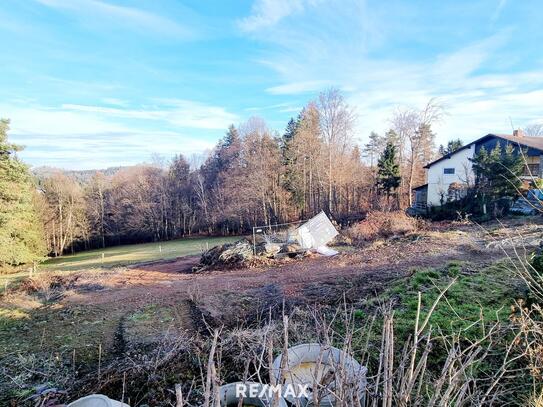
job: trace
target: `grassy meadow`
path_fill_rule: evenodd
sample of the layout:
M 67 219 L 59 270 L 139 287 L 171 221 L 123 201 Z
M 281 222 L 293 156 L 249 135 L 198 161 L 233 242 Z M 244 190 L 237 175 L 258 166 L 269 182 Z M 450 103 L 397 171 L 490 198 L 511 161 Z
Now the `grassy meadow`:
M 214 246 L 234 241 L 239 239 L 239 237 L 205 237 L 201 238 L 195 238 L 181 239 L 164 242 L 127 245 L 111 247 L 104 249 L 86 251 L 77 253 L 73 255 L 67 255 L 50 259 L 40 265 L 42 269 L 59 270 L 65 270 L 69 271 L 87 268 L 120 266 L 146 262 L 171 259 L 184 256 L 201 254 L 204 251 Z
M 240 237 L 199 237 L 181 239 L 164 242 L 150 243 L 116 246 L 103 249 L 79 252 L 73 255 L 67 255 L 49 259 L 38 266 L 38 271 L 75 271 L 94 268 L 122 266 L 152 261 L 167 260 L 190 255 L 197 255 L 214 246 L 238 240 Z M 29 271 L 23 271 L 19 273 L 0 275 L 0 292 L 4 289 L 6 283 L 29 275 Z

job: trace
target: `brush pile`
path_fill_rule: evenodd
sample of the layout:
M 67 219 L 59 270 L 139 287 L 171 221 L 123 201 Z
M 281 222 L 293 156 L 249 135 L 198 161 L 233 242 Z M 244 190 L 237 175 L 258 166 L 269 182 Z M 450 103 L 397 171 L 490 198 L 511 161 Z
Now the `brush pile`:
M 201 265 L 206 266 L 212 266 L 220 264 L 225 266 L 243 263 L 244 262 L 253 257 L 253 248 L 251 243 L 246 239 L 241 239 L 239 241 L 216 246 L 203 253 L 200 262 Z
M 202 254 L 200 262 L 193 270 L 195 272 L 202 272 L 213 269 L 225 269 L 246 266 L 257 266 L 267 264 L 272 264 L 274 260 L 279 260 L 285 258 L 303 257 L 309 252 L 296 243 L 278 243 L 262 241 L 257 243 L 254 247 L 252 242 L 245 238 L 233 243 L 229 243 L 213 247 Z

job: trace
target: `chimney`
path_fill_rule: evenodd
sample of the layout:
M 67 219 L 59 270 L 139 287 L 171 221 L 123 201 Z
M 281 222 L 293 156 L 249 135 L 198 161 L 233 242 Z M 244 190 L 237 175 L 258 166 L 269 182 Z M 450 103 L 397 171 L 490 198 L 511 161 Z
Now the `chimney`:
M 519 129 L 513 131 L 513 136 L 516 137 L 524 137 L 525 135 L 522 129 L 519 128 Z

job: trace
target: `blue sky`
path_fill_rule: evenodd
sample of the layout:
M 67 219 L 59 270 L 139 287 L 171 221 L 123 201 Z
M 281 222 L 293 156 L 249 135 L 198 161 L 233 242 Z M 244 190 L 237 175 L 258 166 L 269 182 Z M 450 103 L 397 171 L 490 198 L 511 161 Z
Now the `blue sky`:
M 372 130 L 382 133 L 387 129 L 392 112 L 400 106 L 422 107 L 429 98 L 436 97 L 445 105 L 448 115 L 436 128 L 439 142 L 458 137 L 468 141 L 490 132 L 511 132 L 510 118 L 516 127 L 543 121 L 543 4 L 536 0 L 432 1 L 270 0 L 236 1 L 125 0 L 1 0 L 0 5 L 0 116 L 12 119 L 11 140 L 27 146 L 21 157 L 33 166 L 47 165 L 73 169 L 101 168 L 150 161 L 153 154 L 168 158 L 177 153 L 198 154 L 212 147 L 230 123 L 238 124 L 253 116 L 262 116 L 273 130 L 282 131 L 289 118 L 327 86 L 339 87 L 357 112 L 356 140 L 362 144 Z

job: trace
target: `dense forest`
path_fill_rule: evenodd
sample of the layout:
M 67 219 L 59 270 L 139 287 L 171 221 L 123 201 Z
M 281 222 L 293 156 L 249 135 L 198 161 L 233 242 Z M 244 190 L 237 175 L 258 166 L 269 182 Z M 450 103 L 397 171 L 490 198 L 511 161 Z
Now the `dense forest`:
M 359 218 L 370 209 L 387 210 L 409 206 L 411 202 L 411 189 L 424 181 L 423 165 L 437 155 L 432 124 L 442 119 L 443 111 L 437 103 L 430 101 L 422 110 L 398 109 L 390 118 L 390 129 L 384 134 L 371 133 L 368 144 L 359 145 L 356 140 L 361 136 L 356 133 L 357 118 L 353 109 L 337 89 L 329 89 L 307 104 L 297 116 L 289 121 L 283 134 L 274 133 L 261 118 L 252 118 L 237 126 L 231 125 L 213 150 L 200 160 L 177 155 L 170 161 L 120 168 L 105 172 L 86 172 L 77 176 L 63 171 L 49 171 L 36 178 L 36 192 L 32 199 L 45 236 L 46 252 L 55 256 L 79 250 L 128 243 L 165 240 L 198 234 L 238 234 L 250 231 L 252 226 L 279 223 L 307 218 L 323 210 L 340 223 Z M 6 154 L 4 159 L 21 164 L 15 154 Z

